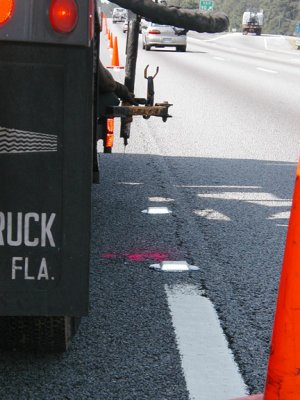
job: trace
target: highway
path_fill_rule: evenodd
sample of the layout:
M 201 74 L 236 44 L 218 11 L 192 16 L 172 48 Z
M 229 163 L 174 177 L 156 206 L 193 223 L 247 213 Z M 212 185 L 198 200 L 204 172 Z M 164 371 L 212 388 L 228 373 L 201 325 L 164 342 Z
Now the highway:
M 113 154 L 99 154 L 100 185 L 93 185 L 93 217 L 91 255 L 91 282 L 90 315 L 84 319 L 68 353 L 61 355 L 41 356 L 17 354 L 2 354 L 0 365 L 0 399 L 141 400 L 227 400 L 248 393 L 263 391 L 273 318 L 299 150 L 299 114 L 300 52 L 293 49 L 286 38 L 264 35 L 260 37 L 229 34 L 208 36 L 190 33 L 186 54 L 164 49 L 144 51 L 140 43 L 135 95 L 146 97 L 146 82 L 143 76 L 144 67 L 149 64 L 149 73 L 154 73 L 157 65 L 161 68 L 155 80 L 155 101 L 160 102 L 166 100 L 173 104 L 170 110 L 172 118 L 165 123 L 158 119 L 134 118 L 127 149 L 117 136 Z M 177 273 L 153 271 L 149 266 L 166 260 L 183 261 L 199 267 L 198 271 Z M 119 39 L 120 61 L 124 64 L 125 37 L 119 23 L 111 27 Z M 141 212 L 149 207 L 167 207 L 170 213 L 153 215 Z M 109 53 L 103 36 L 101 48 L 101 59 L 106 66 L 109 62 Z M 218 341 L 220 336 L 216 329 L 220 330 L 229 352 Z M 114 71 L 115 79 L 122 81 L 125 73 Z M 221 365 L 221 373 L 214 363 Z M 206 333 L 200 332 L 207 325 Z

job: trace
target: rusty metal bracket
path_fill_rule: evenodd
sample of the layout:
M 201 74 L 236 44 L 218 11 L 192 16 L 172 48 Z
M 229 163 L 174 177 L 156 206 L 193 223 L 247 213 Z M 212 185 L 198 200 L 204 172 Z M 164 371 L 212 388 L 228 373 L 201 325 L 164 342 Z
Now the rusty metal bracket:
M 173 106 L 167 102 L 162 103 L 157 103 L 152 106 L 135 106 L 129 105 L 115 106 L 107 107 L 106 114 L 109 118 L 117 117 L 127 119 L 128 123 L 133 116 L 142 116 L 148 118 L 152 117 L 150 116 L 161 117 L 164 123 L 171 117 L 168 112 L 170 106 Z

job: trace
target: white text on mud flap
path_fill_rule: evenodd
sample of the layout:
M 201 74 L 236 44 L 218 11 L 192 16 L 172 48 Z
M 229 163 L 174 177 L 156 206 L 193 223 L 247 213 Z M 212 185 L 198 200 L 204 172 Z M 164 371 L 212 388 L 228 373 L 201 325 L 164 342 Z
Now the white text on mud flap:
M 20 212 L 15 213 L 11 212 L 4 213 L 0 211 L 0 246 L 19 247 L 19 246 L 32 247 L 56 247 L 53 235 L 52 230 L 56 215 L 55 213 L 48 214 L 44 213 L 39 214 L 34 212 L 30 212 L 26 213 Z M 38 269 L 35 264 L 36 275 L 30 274 L 30 266 L 32 261 L 27 257 L 12 257 L 11 266 L 11 279 L 14 280 L 19 278 L 27 280 L 54 280 L 54 277 L 49 277 L 48 268 L 46 258 L 43 257 L 38 263 Z M 35 234 L 31 233 L 34 229 Z

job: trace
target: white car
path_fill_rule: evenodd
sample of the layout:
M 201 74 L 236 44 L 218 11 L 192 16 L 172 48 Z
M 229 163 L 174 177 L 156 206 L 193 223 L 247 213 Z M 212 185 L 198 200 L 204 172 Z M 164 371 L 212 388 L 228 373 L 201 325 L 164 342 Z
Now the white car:
M 123 8 L 114 8 L 113 10 L 112 17 L 112 21 L 113 23 L 125 21 L 125 20 L 127 16 L 127 10 L 126 10 Z
M 142 29 L 142 39 L 143 49 L 149 50 L 153 47 L 175 47 L 177 51 L 185 52 L 187 45 L 187 38 L 185 33 L 183 29 L 182 29 L 167 25 L 162 25 L 150 22 L 146 28 Z
M 129 23 L 128 19 L 126 19 L 123 24 L 122 31 L 123 29 L 123 33 L 126 33 L 128 31 L 128 27 Z

